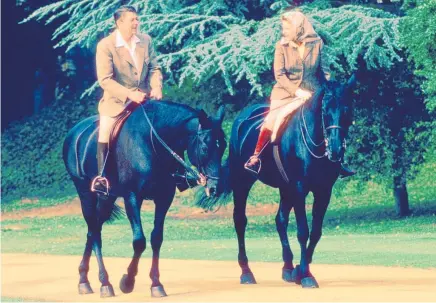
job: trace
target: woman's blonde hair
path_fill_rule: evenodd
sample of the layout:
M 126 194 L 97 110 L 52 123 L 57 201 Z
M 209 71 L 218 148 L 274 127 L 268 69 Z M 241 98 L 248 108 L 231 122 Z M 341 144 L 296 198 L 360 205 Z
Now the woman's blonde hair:
M 280 18 L 282 22 L 284 21 L 288 22 L 292 24 L 296 27 L 297 31 L 296 42 L 301 42 L 308 39 L 314 39 L 319 38 L 307 16 L 303 14 L 299 9 L 293 9 L 295 10 L 286 11 L 282 14 Z
M 291 10 L 285 11 L 283 14 L 282 13 L 280 18 L 282 22 L 283 21 L 291 22 L 297 18 L 302 21 L 306 18 L 307 18 L 302 12 L 302 11 L 298 9 L 293 9 L 295 10 Z

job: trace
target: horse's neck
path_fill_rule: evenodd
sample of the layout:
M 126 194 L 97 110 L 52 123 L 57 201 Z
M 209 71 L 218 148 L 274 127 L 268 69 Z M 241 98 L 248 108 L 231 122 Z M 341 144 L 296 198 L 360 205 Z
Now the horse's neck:
M 162 140 L 172 148 L 177 149 L 181 148 L 186 149 L 188 139 L 191 134 L 195 134 L 196 129 L 192 120 L 195 120 L 196 116 L 194 112 L 190 111 L 183 107 L 178 108 L 175 106 L 170 106 L 166 109 L 164 108 L 164 104 L 156 104 L 145 111 L 153 128 Z M 149 127 L 143 112 L 139 110 L 135 117 L 137 120 L 132 123 L 138 125 L 145 125 L 145 132 L 148 132 Z
M 322 124 L 322 98 L 317 98 L 317 100 L 314 100 L 310 103 L 306 105 L 302 109 L 304 117 L 299 117 L 304 120 L 300 122 L 304 123 L 310 136 L 311 136 L 313 140 L 316 140 L 315 143 L 319 143 L 323 139 Z

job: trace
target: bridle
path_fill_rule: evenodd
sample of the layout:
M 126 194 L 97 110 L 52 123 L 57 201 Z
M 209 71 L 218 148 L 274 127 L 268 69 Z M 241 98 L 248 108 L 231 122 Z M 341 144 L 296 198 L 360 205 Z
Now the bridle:
M 172 150 L 158 134 L 152 124 L 144 108 L 143 104 L 141 104 L 142 111 L 147 121 L 150 126 L 152 133 L 162 145 L 170 154 L 170 155 L 184 167 L 186 171 L 185 177 L 186 179 L 191 178 L 195 178 L 199 184 L 205 186 L 207 182 L 207 179 L 213 179 L 218 180 L 219 178 L 205 174 L 203 168 L 200 164 L 198 153 L 198 149 L 199 147 L 198 143 L 200 134 L 202 134 L 212 130 L 201 130 L 201 125 L 200 123 L 196 134 L 193 139 L 197 141 L 197 148 L 196 152 L 197 160 L 200 172 L 193 168 L 184 161 L 177 153 Z
M 331 150 L 328 148 L 329 144 L 327 131 L 334 129 L 345 130 L 341 126 L 337 125 L 331 125 L 326 127 L 325 122 L 324 115 L 325 117 L 324 109 L 321 110 L 321 114 L 323 134 L 323 139 L 320 143 L 316 144 L 310 135 L 307 126 L 305 118 L 304 111 L 305 104 L 304 103 L 302 107 L 301 105 L 300 114 L 301 114 L 300 127 L 301 134 L 306 148 L 312 156 L 318 159 L 325 158 L 323 157 L 331 156 Z M 309 147 L 308 140 L 315 147 L 319 147 L 324 144 L 325 151 L 322 155 L 318 155 Z M 346 147 L 346 139 L 342 144 L 344 150 Z M 337 161 L 331 160 L 331 157 L 328 157 L 331 162 L 339 162 Z
M 210 179 L 214 180 L 218 180 L 221 178 L 207 174 L 205 167 L 202 164 L 200 160 L 200 141 L 202 141 L 199 136 L 204 137 L 204 134 L 211 133 L 213 129 L 210 129 L 202 130 L 201 124 L 199 122 L 197 133 L 193 139 L 192 138 L 193 143 L 195 140 L 195 153 L 197 165 L 197 167 L 200 171 L 200 173 L 206 180 Z

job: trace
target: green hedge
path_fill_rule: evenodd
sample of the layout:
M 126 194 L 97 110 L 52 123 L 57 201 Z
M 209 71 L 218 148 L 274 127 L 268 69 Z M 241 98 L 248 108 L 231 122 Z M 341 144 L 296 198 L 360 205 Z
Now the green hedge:
M 55 101 L 44 109 L 38 114 L 12 124 L 2 135 L 1 141 L 2 145 L 2 174 L 1 185 L 2 201 L 6 203 L 11 200 L 27 198 L 51 198 L 64 197 L 69 194 L 75 194 L 73 185 L 66 171 L 62 158 L 62 146 L 64 138 L 69 130 L 79 121 L 89 116 L 97 114 L 97 103 L 102 90 L 98 90 L 92 95 L 83 99 L 79 98 L 81 92 L 68 96 L 64 99 Z M 209 113 L 213 113 L 218 107 L 225 93 L 221 81 L 212 81 L 207 87 L 194 87 L 189 82 L 181 88 L 167 85 L 164 92 L 166 99 L 187 104 L 193 107 L 205 109 Z
M 73 186 L 65 169 L 62 158 L 62 149 L 63 139 L 71 127 L 80 120 L 96 113 L 97 95 L 81 100 L 72 96 L 68 99 L 55 101 L 38 114 L 12 124 L 2 135 L 2 175 L 1 186 L 3 202 L 7 202 L 11 199 L 22 198 L 64 196 L 66 192 L 73 192 Z

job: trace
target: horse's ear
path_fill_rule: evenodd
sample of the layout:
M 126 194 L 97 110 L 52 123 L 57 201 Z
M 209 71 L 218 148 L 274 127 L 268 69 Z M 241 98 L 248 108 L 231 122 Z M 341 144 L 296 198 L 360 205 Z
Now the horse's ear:
M 202 124 L 203 128 L 207 128 L 205 127 L 209 124 L 209 120 L 208 117 L 206 113 L 203 109 L 199 109 L 198 112 L 198 116 L 200 124 L 201 126 Z
M 221 105 L 218 110 L 217 113 L 217 118 L 216 118 L 219 123 L 222 124 L 224 117 L 225 113 L 225 109 L 224 105 Z
M 346 86 L 349 91 L 353 90 L 355 87 L 357 82 L 356 75 L 357 74 L 353 73 L 347 82 Z

